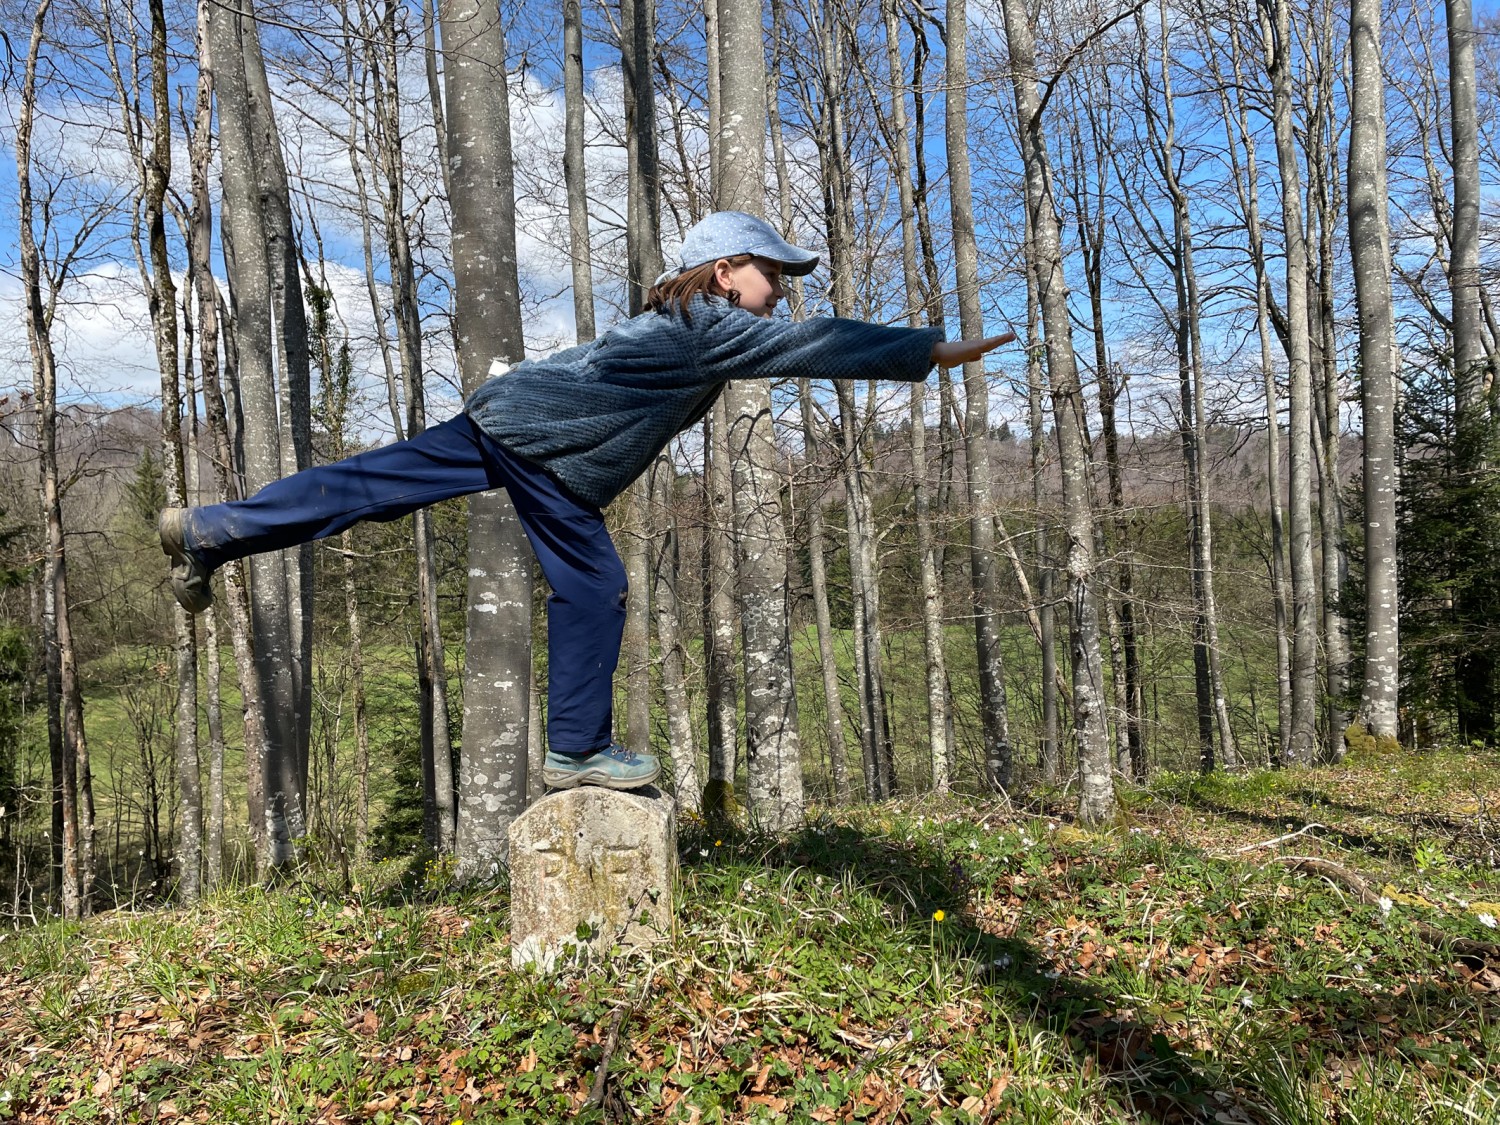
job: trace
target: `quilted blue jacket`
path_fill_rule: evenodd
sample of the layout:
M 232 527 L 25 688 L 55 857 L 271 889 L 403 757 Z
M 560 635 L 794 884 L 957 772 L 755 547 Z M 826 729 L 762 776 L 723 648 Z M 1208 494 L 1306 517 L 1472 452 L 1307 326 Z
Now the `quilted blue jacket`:
M 675 435 L 702 419 L 729 380 L 753 378 L 875 379 L 920 382 L 928 376 L 932 346 L 943 339 L 942 330 L 887 327 L 850 319 L 816 318 L 798 322 L 760 318 L 720 298 L 697 295 L 688 306 L 689 316 L 647 312 L 614 326 L 592 342 L 538 360 L 526 360 L 481 385 L 466 402 L 465 411 L 491 437 L 508 450 L 547 469 L 578 497 L 603 508 L 645 470 Z

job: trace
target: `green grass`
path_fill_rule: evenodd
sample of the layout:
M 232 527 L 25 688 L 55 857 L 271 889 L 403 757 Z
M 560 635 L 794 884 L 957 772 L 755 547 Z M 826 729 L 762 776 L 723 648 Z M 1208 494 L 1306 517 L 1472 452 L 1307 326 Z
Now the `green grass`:
M 1495 937 L 1469 904 L 1500 898 L 1495 865 L 1475 849 L 1492 836 L 1497 760 L 1450 754 L 1355 761 L 1343 769 L 1221 779 L 1168 778 L 1135 795 L 1120 829 L 1088 836 L 1055 815 L 1022 815 L 967 801 L 917 801 L 818 815 L 790 838 L 713 834 L 691 822 L 680 831 L 681 873 L 674 930 L 651 953 L 614 959 L 592 975 L 551 979 L 509 968 L 507 888 L 456 892 L 440 869 L 370 868 L 350 895 L 337 896 L 311 873 L 288 890 L 228 892 L 193 909 L 50 924 L 0 939 L 0 1117 L 49 1122 L 108 1120 L 541 1122 L 571 1120 L 590 1090 L 610 1012 L 630 1004 L 605 1103 L 617 1119 L 676 1121 L 1064 1122 L 1461 1123 L 1500 1121 L 1500 975 L 1418 937 L 1416 917 L 1459 937 Z M 1358 868 L 1410 897 L 1387 910 L 1360 904 L 1340 887 L 1266 862 L 1278 849 L 1237 850 L 1313 820 L 1328 825 L 1287 845 Z

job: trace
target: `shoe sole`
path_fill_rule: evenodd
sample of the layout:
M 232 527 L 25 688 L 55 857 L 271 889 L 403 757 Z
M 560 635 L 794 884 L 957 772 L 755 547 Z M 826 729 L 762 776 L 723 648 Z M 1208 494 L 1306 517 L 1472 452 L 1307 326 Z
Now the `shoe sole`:
M 633 779 L 621 779 L 600 768 L 591 768 L 584 770 L 557 771 L 544 767 L 542 777 L 544 784 L 552 789 L 567 789 L 588 785 L 619 791 L 625 791 L 649 785 L 660 776 L 660 764 L 649 776 Z
M 182 584 L 184 579 L 175 573 L 179 567 L 191 569 L 194 564 L 183 547 L 184 538 L 181 524 L 184 508 L 168 508 L 161 511 L 158 522 L 158 532 L 161 549 L 171 562 L 173 572 L 170 578 L 170 585 L 175 599 L 190 614 L 196 615 L 206 611 L 213 603 L 213 593 L 206 576 L 201 587 L 202 593 L 197 595 L 185 589 Z

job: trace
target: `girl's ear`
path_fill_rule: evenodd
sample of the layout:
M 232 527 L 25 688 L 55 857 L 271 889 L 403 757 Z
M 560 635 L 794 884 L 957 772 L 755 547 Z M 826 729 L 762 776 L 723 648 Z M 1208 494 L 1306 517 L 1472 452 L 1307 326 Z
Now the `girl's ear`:
M 727 294 L 732 287 L 733 269 L 728 259 L 720 259 L 715 262 L 712 277 L 715 285 L 721 294 Z

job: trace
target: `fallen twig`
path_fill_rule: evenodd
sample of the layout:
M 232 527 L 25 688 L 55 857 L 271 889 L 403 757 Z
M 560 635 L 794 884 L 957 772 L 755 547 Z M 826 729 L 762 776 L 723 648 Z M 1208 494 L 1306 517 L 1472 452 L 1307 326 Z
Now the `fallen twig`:
M 618 1048 L 621 1028 L 632 1007 L 629 1003 L 625 1001 L 614 1009 L 601 1058 L 597 1066 L 593 1085 L 585 1106 L 599 1107 L 604 1101 L 609 1066 L 613 1056 Z
M 1314 829 L 1326 829 L 1327 826 L 1317 823 L 1310 823 L 1296 831 L 1262 842 L 1250 844 L 1236 849 L 1237 853 L 1247 852 L 1277 845 L 1300 836 Z
M 1389 907 L 1389 901 L 1376 891 L 1364 877 L 1353 871 L 1329 860 L 1307 856 L 1279 856 L 1274 859 L 1291 870 L 1321 875 L 1348 888 L 1366 905 Z M 1422 938 L 1437 947 L 1446 947 L 1463 956 L 1480 959 L 1487 962 L 1500 962 L 1500 944 L 1453 936 L 1414 917 L 1410 922 Z

